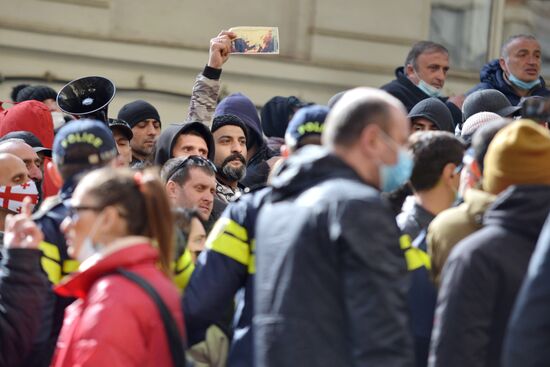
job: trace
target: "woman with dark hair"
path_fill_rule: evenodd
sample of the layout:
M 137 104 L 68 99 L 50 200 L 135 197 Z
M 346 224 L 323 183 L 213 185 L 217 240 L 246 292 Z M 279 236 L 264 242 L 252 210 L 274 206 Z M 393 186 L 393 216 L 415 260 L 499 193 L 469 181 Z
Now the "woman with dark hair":
M 64 323 L 58 342 L 52 366 L 173 366 L 173 338 L 168 338 L 159 304 L 164 303 L 172 320 L 172 324 L 177 326 L 179 346 L 183 345 L 183 318 L 181 310 L 179 292 L 170 279 L 174 236 L 173 218 L 161 183 L 153 173 L 137 173 L 127 170 L 104 168 L 92 172 L 83 177 L 71 199 L 69 216 L 62 224 L 71 256 L 81 261 L 79 272 L 70 277 L 55 289 L 59 295 L 78 298 L 66 311 Z M 158 302 L 127 274 L 138 276 L 152 287 L 160 297 Z

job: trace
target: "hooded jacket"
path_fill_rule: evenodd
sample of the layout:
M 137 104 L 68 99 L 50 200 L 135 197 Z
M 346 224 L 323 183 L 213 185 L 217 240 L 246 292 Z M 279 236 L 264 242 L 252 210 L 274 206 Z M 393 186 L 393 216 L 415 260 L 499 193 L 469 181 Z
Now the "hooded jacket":
M 12 107 L 2 111 L 0 108 L 0 137 L 15 131 L 29 131 L 37 137 L 45 148 L 52 149 L 54 137 L 54 129 L 52 116 L 47 106 L 43 103 L 36 100 L 30 100 L 19 103 Z M 55 186 L 48 172 L 44 172 L 44 177 L 42 183 L 42 198 L 50 197 L 56 194 L 59 188 Z M 50 158 L 45 158 L 46 161 L 50 161 Z M 45 161 L 44 167 L 47 165 Z
M 215 146 L 212 134 L 207 126 L 199 122 L 186 122 L 188 123 L 176 124 L 172 124 L 165 128 L 160 135 L 156 144 L 155 164 L 161 166 L 165 164 L 169 159 L 173 158 L 172 151 L 177 139 L 181 134 L 185 134 L 191 131 L 197 132 L 202 136 L 206 143 L 208 150 L 208 159 L 213 161 L 215 153 Z
M 0 136 L 3 136 L 12 131 L 28 131 L 34 134 L 46 148 L 51 149 L 54 138 L 54 134 L 53 119 L 48 107 L 44 103 L 34 100 L 31 100 L 19 103 L 10 108 L 0 112 Z
M 158 309 L 152 298 L 137 285 L 117 274 L 109 274 L 119 267 L 135 273 L 148 282 L 158 293 L 171 313 L 181 335 L 183 335 L 183 318 L 179 304 L 179 294 L 175 286 L 157 267 L 158 252 L 141 237 L 126 237 L 108 249 L 119 248 L 102 256 L 95 255 L 82 264 L 81 271 L 56 288 L 56 293 L 78 298 L 67 310 L 52 366 L 156 366 L 173 366 L 165 328 Z
M 521 185 L 510 187 L 499 196 L 486 212 L 484 218 L 484 227 L 459 243 L 452 251 L 443 270 L 442 284 L 439 292 L 431 347 L 430 366 L 463 366 L 476 367 L 480 366 L 495 367 L 501 365 L 501 354 L 503 340 L 512 308 L 526 272 L 530 258 L 550 208 L 550 185 Z
M 421 90 L 413 83 L 408 79 L 404 72 L 404 67 L 398 67 L 395 71 L 396 79 L 387 84 L 383 85 L 380 89 L 384 90 L 401 101 L 406 108 L 409 113 L 415 105 L 422 100 L 430 97 Z M 458 107 L 451 102 L 448 102 L 448 97 L 440 97 L 439 99 L 446 104 L 452 114 L 454 126 L 456 126 L 462 123 L 462 113 Z
M 272 182 L 273 188 L 271 199 L 263 205 L 257 220 L 254 332 L 256 366 L 413 366 L 412 340 L 409 333 L 406 300 L 408 281 L 406 264 L 399 246 L 399 232 L 389 205 L 380 196 L 379 191 L 365 183 L 355 172 L 340 159 L 320 147 L 309 146 L 303 148 L 283 163 L 280 173 Z
M 223 99 L 216 108 L 215 116 L 226 114 L 233 114 L 240 118 L 245 124 L 248 130 L 247 149 L 257 145 L 257 152 L 247 162 L 247 169 L 245 177 L 239 182 L 253 191 L 265 186 L 271 169 L 267 161 L 276 155 L 267 145 L 266 141 L 263 135 L 262 127 L 255 106 L 249 98 L 240 93 L 235 93 Z
M 480 72 L 480 83 L 466 93 L 468 95 L 478 90 L 495 89 L 503 93 L 508 99 L 513 106 L 515 106 L 519 104 L 522 97 L 517 94 L 511 86 L 505 79 L 502 68 L 500 67 L 499 60 L 495 59 L 483 66 Z M 550 90 L 547 89 L 543 78 L 539 77 L 541 84 L 529 91 L 528 96 L 541 96 L 546 97 L 550 96 Z

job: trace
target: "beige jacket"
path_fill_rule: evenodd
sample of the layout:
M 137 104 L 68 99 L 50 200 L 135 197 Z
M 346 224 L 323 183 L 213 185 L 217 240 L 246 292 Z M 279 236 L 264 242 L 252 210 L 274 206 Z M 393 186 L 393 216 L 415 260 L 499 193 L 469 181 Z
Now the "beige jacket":
M 468 189 L 464 197 L 464 203 L 456 207 L 450 208 L 440 213 L 429 225 L 427 238 L 428 252 L 431 258 L 431 269 L 433 280 L 438 287 L 439 285 L 442 269 L 453 247 L 460 241 L 482 227 L 482 221 L 484 213 L 489 206 L 497 197 L 481 190 L 473 189 Z

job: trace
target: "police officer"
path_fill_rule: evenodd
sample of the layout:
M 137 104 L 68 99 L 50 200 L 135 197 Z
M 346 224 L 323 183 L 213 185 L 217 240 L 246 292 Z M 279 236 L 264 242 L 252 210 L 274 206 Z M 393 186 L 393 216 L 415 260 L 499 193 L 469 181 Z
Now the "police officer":
M 99 121 L 83 119 L 63 126 L 56 135 L 53 146 L 53 163 L 46 168 L 48 172 L 61 186 L 59 194 L 45 201 L 33 218 L 44 234 L 44 239 L 39 246 L 42 251 L 41 265 L 53 285 L 58 284 L 62 278 L 78 268 L 78 262 L 70 258 L 67 253 L 67 247 L 64 236 L 60 229 L 60 224 L 68 214 L 67 204 L 76 186 L 79 176 L 86 172 L 112 163 L 117 155 L 117 148 L 111 132 L 105 124 Z M 73 301 L 55 295 L 51 290 L 43 310 L 41 329 L 29 357 L 29 365 L 49 365 L 55 346 L 56 339 L 62 324 L 64 313 L 64 308 Z
M 205 254 L 200 256 L 184 294 L 183 305 L 189 346 L 210 338 L 206 331 L 211 324 L 221 325 L 225 313 L 239 289 L 244 289 L 244 294 L 238 302 L 234 319 L 235 329 L 228 361 L 229 366 L 253 366 L 251 327 L 253 311 L 253 289 L 255 269 L 254 253 L 255 249 L 255 222 L 264 198 L 271 192 L 269 187 L 251 194 L 242 196 L 240 200 L 229 205 L 215 225 L 207 239 Z M 320 144 L 320 139 L 328 109 L 324 106 L 315 105 L 300 109 L 289 123 L 285 137 L 285 145 L 281 149 L 283 156 L 287 156 L 304 145 L 313 144 Z M 193 347 L 190 352 L 193 357 L 194 353 Z

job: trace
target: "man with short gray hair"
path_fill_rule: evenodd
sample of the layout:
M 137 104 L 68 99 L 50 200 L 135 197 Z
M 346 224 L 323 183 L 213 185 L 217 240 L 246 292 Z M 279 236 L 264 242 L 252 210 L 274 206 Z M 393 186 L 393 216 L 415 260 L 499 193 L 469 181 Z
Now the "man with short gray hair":
M 461 123 L 461 114 L 458 105 L 461 105 L 461 101 L 455 101 L 454 97 L 450 99 L 443 96 L 443 89 L 447 77 L 447 73 L 450 68 L 449 53 L 447 49 L 442 45 L 431 41 L 420 41 L 413 45 L 406 58 L 403 66 L 399 67 L 395 70 L 396 79 L 381 87 L 381 88 L 401 101 L 405 106 L 409 113 L 415 105 L 426 98 L 435 97 L 446 103 L 453 116 L 453 121 L 455 125 Z
M 404 148 L 410 128 L 405 109 L 399 101 L 385 92 L 369 88 L 357 88 L 346 93 L 335 105 L 327 117 L 322 138 L 325 147 L 305 146 L 283 162 L 272 182 L 273 189 L 259 213 L 256 223 L 256 247 L 255 313 L 253 321 L 255 364 L 259 366 L 413 366 L 413 356 L 406 302 L 408 282 L 405 260 L 399 246 L 399 232 L 390 207 L 380 196 L 380 190 L 391 190 L 408 179 L 412 162 Z
M 541 75 L 541 69 L 542 53 L 540 44 L 534 36 L 522 34 L 512 36 L 503 43 L 500 58 L 491 61 L 482 68 L 480 74 L 480 83 L 468 92 L 468 95 L 478 90 L 495 89 L 503 93 L 514 106 L 518 105 L 523 97 L 532 96 L 550 96 L 550 90 L 547 89 L 545 82 Z

